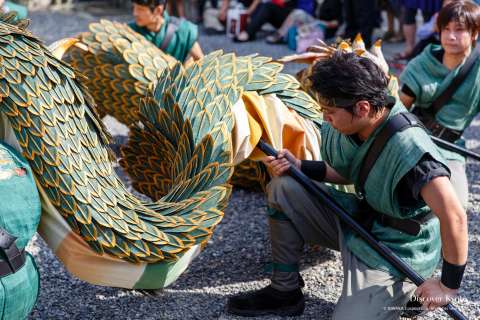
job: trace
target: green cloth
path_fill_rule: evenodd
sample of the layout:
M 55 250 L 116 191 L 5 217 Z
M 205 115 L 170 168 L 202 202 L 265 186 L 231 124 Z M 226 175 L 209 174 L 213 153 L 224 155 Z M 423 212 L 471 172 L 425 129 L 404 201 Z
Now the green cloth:
M 397 133 L 389 140 L 371 170 L 364 187 L 365 198 L 372 208 L 379 212 L 398 218 L 407 218 L 416 216 L 431 210 L 423 203 L 415 208 L 402 208 L 399 203 L 398 195 L 395 191 L 399 182 L 418 162 L 424 154 L 428 153 L 435 159 L 446 164 L 438 149 L 429 138 L 425 131 L 420 128 L 414 127 Z M 375 222 L 371 231 L 373 235 L 391 249 L 421 275 L 427 278 L 433 272 L 440 258 L 441 245 L 438 219 L 434 218 L 423 224 L 419 235 L 413 236 Z M 375 137 L 387 122 L 385 121 L 361 145 L 357 145 L 351 137 L 341 134 L 327 123 L 322 126 L 322 146 L 321 151 L 323 159 L 342 176 L 353 182 L 357 187 L 361 167 L 364 158 Z M 393 266 L 384 259 L 363 240 L 348 228 L 343 228 L 346 244 L 355 256 L 371 268 L 383 270 L 397 277 L 404 277 Z M 361 217 L 356 213 L 360 200 L 354 195 L 329 188 L 330 194 L 352 215 L 361 221 Z M 388 118 L 398 113 L 407 111 L 399 101 L 392 109 Z
M 38 270 L 33 258 L 30 254 L 27 254 L 27 259 L 25 265 L 15 273 L 2 278 L 0 278 L 0 304 L 4 307 L 0 309 L 0 319 L 4 320 L 19 319 L 26 319 L 36 303 L 40 286 L 40 280 Z
M 9 12 L 14 11 L 17 13 L 17 19 L 26 19 L 28 15 L 28 11 L 27 7 L 24 6 L 19 4 L 8 1 L 5 1 L 4 8 L 8 9 L 5 11 Z
M 416 96 L 415 103 L 415 108 L 429 108 L 433 102 L 448 86 L 458 73 L 459 69 L 463 64 L 452 70 L 447 69 L 433 54 L 444 49 L 438 45 L 430 45 L 425 48 L 423 52 L 409 63 L 403 72 L 400 77 L 400 81 L 409 87 Z M 456 130 L 463 130 L 468 127 L 480 109 L 480 60 L 477 60 L 467 77 L 457 89 L 451 98 L 436 115 L 436 120 L 445 127 Z M 456 153 L 442 149 L 443 156 L 448 160 L 456 160 L 465 161 L 464 157 Z M 465 144 L 462 138 L 455 143 L 463 147 Z
M 177 24 L 177 28 L 175 32 L 167 46 L 163 51 L 171 55 L 181 62 L 184 62 L 188 56 L 192 47 L 198 39 L 198 27 L 194 24 L 184 19 L 179 19 L 174 17 L 170 17 L 166 11 L 163 16 L 165 21 L 158 32 L 153 32 L 144 27 L 140 27 L 134 21 L 128 24 L 132 29 L 142 35 L 156 46 L 161 49 L 161 46 L 167 34 L 168 25 L 171 23 Z
M 0 144 L 0 226 L 17 238 L 16 243 L 17 247 L 21 249 L 25 247 L 36 231 L 40 219 L 41 207 L 40 200 L 30 166 L 27 162 L 19 153 L 9 146 L 1 142 Z M 4 307 L 0 309 L 0 319 L 24 319 L 34 306 L 39 291 L 39 280 L 38 271 L 32 257 L 28 253 L 25 265 L 15 273 L 4 277 L 0 278 L 0 305 Z M 0 259 L 4 257 L 2 252 Z

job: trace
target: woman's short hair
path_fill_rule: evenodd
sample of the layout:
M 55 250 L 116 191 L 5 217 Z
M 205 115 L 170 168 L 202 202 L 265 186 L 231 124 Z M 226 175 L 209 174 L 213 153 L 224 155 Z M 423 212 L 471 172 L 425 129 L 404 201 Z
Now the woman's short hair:
M 440 32 L 451 22 L 454 21 L 458 23 L 463 24 L 465 27 L 472 35 L 480 33 L 480 6 L 475 3 L 471 1 L 465 0 L 460 0 L 458 1 L 453 1 L 442 8 L 439 13 L 437 19 L 437 27 Z

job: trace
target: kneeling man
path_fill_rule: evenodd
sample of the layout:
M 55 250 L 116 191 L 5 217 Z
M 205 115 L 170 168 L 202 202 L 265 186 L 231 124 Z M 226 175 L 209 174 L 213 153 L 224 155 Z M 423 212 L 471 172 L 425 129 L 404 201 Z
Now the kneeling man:
M 260 290 L 229 298 L 228 311 L 234 314 L 246 316 L 272 314 L 287 316 L 300 315 L 304 311 L 303 281 L 298 271 L 298 266 L 305 243 L 316 244 L 341 252 L 344 279 L 343 290 L 333 314 L 333 319 L 398 319 L 401 311 L 414 293 L 427 309 L 434 309 L 445 304 L 456 294 L 460 286 L 467 258 L 468 237 L 466 215 L 449 180 L 450 172 L 446 163 L 424 129 L 416 126 L 394 133 L 382 148 L 376 151 L 378 156 L 365 176 L 364 161 L 373 143 L 392 118 L 407 111 L 401 103 L 388 95 L 386 75 L 371 60 L 349 53 L 336 52 L 332 58 L 316 62 L 311 79 L 324 113 L 324 123 L 321 129 L 322 143 L 321 152 L 323 161 L 299 161 L 287 150 L 282 150 L 277 158 L 267 156 L 263 161 L 270 169 L 274 177 L 268 186 L 269 219 L 273 261 L 273 273 L 270 285 Z M 418 288 L 359 237 L 341 223 L 333 212 L 285 173 L 292 164 L 329 192 L 341 206 L 348 211 L 374 235 L 427 280 Z M 343 193 L 320 182 L 339 184 L 355 184 L 357 194 Z M 443 262 L 441 279 L 430 278 L 442 255 Z

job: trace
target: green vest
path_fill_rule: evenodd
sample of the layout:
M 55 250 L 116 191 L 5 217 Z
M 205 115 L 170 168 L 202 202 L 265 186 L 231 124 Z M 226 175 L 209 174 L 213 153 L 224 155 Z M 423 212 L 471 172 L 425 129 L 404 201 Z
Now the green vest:
M 7 1 L 5 1 L 4 7 L 6 8 L 8 12 L 15 11 L 17 14 L 17 19 L 26 19 L 28 15 L 28 11 L 27 7 L 13 2 Z
M 19 153 L 9 146 L 1 142 L 0 144 L 0 226 L 12 235 L 17 237 L 16 244 L 19 249 L 24 248 L 35 233 L 40 219 L 41 207 L 40 200 L 30 166 L 27 162 Z M 0 319 L 25 319 L 35 304 L 39 289 L 39 280 L 38 271 L 32 256 L 27 253 L 26 264 L 15 273 L 0 278 L 1 287 L 0 294 Z M 4 259 L 1 253 L 0 259 Z
M 198 27 L 194 24 L 184 19 L 172 18 L 165 12 L 163 16 L 165 21 L 158 32 L 153 32 L 144 27 L 140 27 L 134 22 L 129 23 L 128 26 L 151 42 L 166 53 L 171 55 L 181 62 L 184 62 L 188 56 L 192 47 L 198 39 Z M 174 22 L 177 26 L 175 31 L 165 49 L 161 48 L 163 42 L 167 35 L 168 25 Z
M 433 54 L 443 49 L 438 45 L 430 45 L 425 48 L 423 52 L 409 63 L 403 72 L 400 77 L 400 81 L 408 86 L 416 96 L 415 103 L 415 108 L 429 108 L 433 102 L 448 86 L 456 76 L 463 64 L 452 70 L 447 69 Z M 480 110 L 480 59 L 474 65 L 465 79 L 449 100 L 436 115 L 436 120 L 445 127 L 456 130 L 463 130 L 468 127 L 474 118 Z M 464 157 L 456 153 L 442 149 L 442 155 L 448 160 L 459 160 L 464 161 Z M 461 146 L 465 146 L 463 139 L 455 142 Z
M 406 208 L 400 206 L 396 188 L 401 179 L 417 164 L 424 154 L 428 153 L 436 160 L 445 163 L 437 148 L 422 128 L 413 127 L 397 133 L 390 138 L 371 170 L 364 186 L 364 197 L 373 209 L 379 212 L 398 218 L 409 218 L 431 210 L 422 201 L 416 208 Z M 436 267 L 440 257 L 441 245 L 438 219 L 435 217 L 422 225 L 421 231 L 418 236 L 413 236 L 375 222 L 371 230 L 372 234 L 402 258 L 415 270 L 424 277 L 430 276 Z M 367 151 L 373 142 L 376 136 L 386 123 L 386 121 L 375 130 L 363 144 L 357 145 L 351 137 L 341 134 L 327 123 L 322 124 L 322 158 L 341 175 L 351 181 L 357 186 L 362 163 Z M 400 273 L 365 242 L 348 228 L 343 228 L 345 243 L 356 257 L 372 268 L 386 271 L 400 278 L 405 277 Z M 359 220 L 363 219 L 357 212 L 360 200 L 356 195 L 344 193 L 330 187 L 330 192 L 345 209 Z M 398 113 L 407 111 L 400 102 L 392 108 L 388 118 Z

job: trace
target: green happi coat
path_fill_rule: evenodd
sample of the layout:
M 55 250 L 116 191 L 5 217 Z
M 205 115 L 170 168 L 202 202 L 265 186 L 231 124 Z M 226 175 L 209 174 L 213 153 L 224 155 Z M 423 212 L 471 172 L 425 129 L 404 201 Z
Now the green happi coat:
M 184 19 L 179 19 L 174 17 L 170 17 L 167 12 L 164 12 L 163 19 L 164 17 L 164 22 L 158 32 L 153 32 L 144 27 L 140 27 L 134 21 L 128 24 L 133 30 L 142 35 L 156 46 L 177 59 L 182 62 L 186 60 L 192 47 L 198 39 L 198 27 L 194 24 Z M 174 23 L 178 26 L 165 49 L 161 48 L 163 41 L 167 35 L 168 25 Z
M 14 149 L 0 141 L 0 226 L 13 236 L 17 237 L 16 244 L 19 249 L 25 248 L 28 242 L 35 234 L 40 219 L 41 207 L 40 200 L 30 166 L 24 158 Z M 15 273 L 0 278 L 0 319 L 25 319 L 32 309 L 37 299 L 39 288 L 39 277 L 37 268 L 31 255 L 27 253 L 25 265 Z M 3 250 L 0 254 L 0 259 L 4 260 Z
M 372 168 L 364 186 L 366 199 L 370 206 L 379 212 L 399 218 L 409 218 L 430 210 L 423 202 L 416 208 L 404 208 L 400 207 L 398 196 L 395 190 L 400 181 L 418 162 L 424 154 L 428 153 L 435 159 L 445 164 L 445 160 L 423 129 L 414 127 L 395 134 L 388 142 Z M 372 234 L 402 258 L 415 270 L 424 277 L 430 276 L 436 267 L 440 257 L 441 245 L 439 229 L 439 221 L 436 217 L 423 224 L 419 236 L 412 236 L 375 222 L 372 228 Z M 359 172 L 365 156 L 376 135 L 386 123 L 385 121 L 380 127 L 375 130 L 363 144 L 359 145 L 350 137 L 342 134 L 325 122 L 322 126 L 322 157 L 328 164 L 344 177 L 357 184 L 359 176 Z M 371 268 L 383 270 L 401 278 L 405 277 L 378 254 L 363 240 L 347 228 L 343 228 L 346 244 L 353 254 Z M 329 191 L 344 208 L 360 220 L 363 218 L 354 213 L 358 207 L 359 201 L 358 196 L 341 192 L 330 187 Z M 392 109 L 388 118 L 400 112 L 407 112 L 406 108 L 399 102 Z
M 433 54 L 444 49 L 438 45 L 430 45 L 425 48 L 423 52 L 409 63 L 403 72 L 400 77 L 400 81 L 409 87 L 416 96 L 415 103 L 415 108 L 429 108 L 434 100 L 445 90 L 458 73 L 459 69 L 463 64 L 452 70 L 447 69 Z M 451 98 L 436 115 L 436 120 L 445 127 L 456 130 L 463 130 L 469 126 L 473 119 L 480 110 L 480 60 L 477 60 L 467 76 L 467 77 L 457 89 Z M 465 161 L 462 156 L 453 152 L 441 149 L 443 156 L 448 160 L 458 160 Z M 462 146 L 466 145 L 462 139 L 456 143 Z
M 26 19 L 28 15 L 28 11 L 27 7 L 17 3 L 9 1 L 5 1 L 4 8 L 8 9 L 5 11 L 9 12 L 13 12 L 12 11 L 16 12 L 17 16 L 16 19 Z

